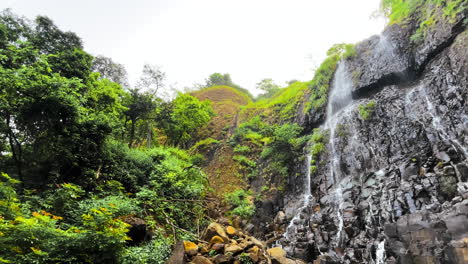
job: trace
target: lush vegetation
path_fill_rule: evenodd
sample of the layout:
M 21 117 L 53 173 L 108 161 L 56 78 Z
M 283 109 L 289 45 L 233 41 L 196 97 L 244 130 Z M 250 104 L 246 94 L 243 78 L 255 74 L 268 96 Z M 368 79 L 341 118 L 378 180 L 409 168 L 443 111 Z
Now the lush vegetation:
M 255 212 L 255 208 L 251 199 L 251 194 L 241 189 L 240 189 L 230 193 L 226 194 L 225 197 L 226 202 L 230 205 L 231 209 L 229 212 L 231 215 L 238 216 L 245 218 L 248 218 L 252 216 Z
M 193 239 L 207 222 L 207 201 L 223 202 L 227 216 L 249 218 L 255 214 L 254 200 L 272 192 L 284 190 L 286 180 L 304 160 L 304 148 L 309 146 L 312 155 L 311 171 L 316 173 L 321 154 L 326 150 L 326 132 L 316 128 L 307 136 L 297 121 L 325 109 L 331 83 L 339 61 L 352 58 L 356 52 L 353 44 L 337 44 L 330 48 L 325 59 L 309 82 L 291 81 L 283 88 L 270 79 L 262 79 L 256 87 L 264 92 L 254 100 L 249 91 L 232 82 L 230 74 L 213 73 L 195 92 L 172 94 L 166 88 L 166 76 L 159 66 L 146 64 L 143 68 L 141 78 L 135 86 L 130 86 L 124 66 L 104 56 L 92 56 L 85 51 L 80 38 L 75 33 L 62 31 L 48 17 L 39 17 L 33 23 L 6 10 L 0 16 L 0 263 L 164 263 L 174 242 L 179 239 Z M 414 41 L 423 37 L 427 29 L 438 20 L 434 9 L 421 7 L 435 5 L 441 8 L 444 18 L 452 19 L 467 8 L 464 0 L 383 0 L 382 11 L 390 17 L 390 23 L 403 23 L 415 15 L 420 21 L 420 27 L 413 37 Z M 375 108 L 375 101 L 359 106 L 359 116 L 364 120 L 371 118 Z M 143 222 L 147 229 L 144 237 L 136 238 L 132 232 L 134 222 Z M 255 193 L 249 190 L 249 183 L 260 183 Z M 338 136 L 347 136 L 344 127 L 337 127 Z
M 463 0 L 382 0 L 381 5 L 381 12 L 389 18 L 390 23 L 402 24 L 414 18 L 419 24 L 419 26 L 411 37 L 411 40 L 416 43 L 420 42 L 424 39 L 431 27 L 437 23 L 439 19 L 444 19 L 450 22 L 454 22 L 458 14 L 468 11 L 468 3 Z
M 328 98 L 328 94 L 334 73 L 337 67 L 338 63 L 342 58 L 347 59 L 353 57 L 355 53 L 354 45 L 350 44 L 336 44 L 330 48 L 327 52 L 327 57 L 315 72 L 314 78 L 312 80 L 309 84 L 309 88 L 311 92 L 309 101 L 306 108 L 304 109 L 306 112 L 310 110 L 316 110 L 322 107 L 326 104 Z
M 206 125 L 214 115 L 210 101 L 202 101 L 188 94 L 179 94 L 172 100 L 163 97 L 165 75 L 156 67 L 145 65 L 141 80 L 136 88 L 128 87 L 124 67 L 105 57 L 94 57 L 84 51 L 80 38 L 73 33 L 61 31 L 49 18 L 39 17 L 32 23 L 7 11 L 0 13 L 0 167 L 2 171 L 0 181 L 0 263 L 163 263 L 173 242 L 181 237 L 187 237 L 198 231 L 204 220 L 203 198 L 207 190 L 206 175 L 198 168 L 199 157 L 186 151 L 193 143 L 193 137 L 198 129 Z M 144 241 L 132 240 L 130 220 L 137 218 L 144 222 L 148 229 Z M 214 142 L 207 140 L 194 147 Z
M 373 99 L 366 104 L 359 105 L 359 113 L 360 117 L 364 120 L 368 120 L 372 115 L 374 111 L 376 104 L 376 103 Z

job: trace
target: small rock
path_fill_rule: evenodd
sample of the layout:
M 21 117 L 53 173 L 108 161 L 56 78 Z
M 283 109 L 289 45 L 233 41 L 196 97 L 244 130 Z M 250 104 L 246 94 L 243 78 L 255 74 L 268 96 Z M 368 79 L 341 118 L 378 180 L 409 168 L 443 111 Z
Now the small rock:
M 213 262 L 209 259 L 205 257 L 201 256 L 195 256 L 191 261 L 190 263 L 197 264 L 213 264 Z
M 270 256 L 272 258 L 286 257 L 286 251 L 279 247 L 275 247 L 275 248 L 268 249 L 267 252 Z
M 166 260 L 166 264 L 185 264 L 184 255 L 185 255 L 184 244 L 182 241 L 178 241 L 173 249 L 171 255 L 167 261 Z
M 225 264 L 230 262 L 230 258 L 227 256 L 220 254 L 219 254 L 212 260 L 216 263 L 214 264 Z
M 204 241 L 209 241 L 212 237 L 217 236 L 221 237 L 224 241 L 229 241 L 229 239 L 225 231 L 224 230 L 223 226 L 217 223 L 211 223 L 206 229 L 202 237 Z
M 210 240 L 210 244 L 223 244 L 225 241 L 222 237 L 218 236 L 213 236 Z
M 217 252 L 222 252 L 225 246 L 226 245 L 219 243 L 215 243 L 217 244 L 213 244 L 211 247 L 211 250 L 215 250 Z
M 226 232 L 228 235 L 228 236 L 232 237 L 236 235 L 237 234 L 237 230 L 233 227 L 231 226 L 227 226 L 226 231 Z
M 189 255 L 193 256 L 193 255 L 197 254 L 198 250 L 198 246 L 194 243 L 189 241 L 183 241 L 184 249 L 186 254 Z
M 236 245 L 229 245 L 225 247 L 225 251 L 223 252 L 228 253 L 230 253 L 235 254 L 242 251 L 243 250 L 240 246 Z

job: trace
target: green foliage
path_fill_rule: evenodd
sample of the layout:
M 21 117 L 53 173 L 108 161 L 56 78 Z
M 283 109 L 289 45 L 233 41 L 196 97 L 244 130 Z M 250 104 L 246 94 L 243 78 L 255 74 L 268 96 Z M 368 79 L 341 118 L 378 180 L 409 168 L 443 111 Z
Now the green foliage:
M 275 111 L 278 115 L 278 120 L 289 120 L 293 119 L 297 111 L 297 109 L 301 101 L 308 86 L 307 83 L 297 81 L 292 83 L 287 87 L 282 89 L 278 89 L 271 97 L 259 97 L 257 101 L 249 104 L 242 110 L 243 112 L 252 111 L 259 111 L 257 110 L 266 111 L 271 110 Z
M 111 262 L 115 261 L 129 238 L 126 236 L 128 225 L 115 218 L 112 212 L 103 207 L 90 209 L 81 216 L 74 225 L 61 224 L 64 218 L 45 211 L 31 212 L 17 203 L 18 199 L 12 185 L 18 183 L 2 173 L 3 181 L 0 188 L 2 211 L 0 217 L 0 254 L 6 263 L 46 263 L 53 262 L 84 263 Z M 66 186 L 72 193 L 76 191 L 74 186 Z
M 144 264 L 149 263 L 160 264 L 164 264 L 172 251 L 170 246 L 172 242 L 171 240 L 163 236 L 162 231 L 158 229 L 154 232 L 152 241 L 148 242 L 141 246 L 137 247 L 129 247 L 125 249 L 122 255 L 119 260 L 119 263 L 126 264 Z
M 192 138 L 192 134 L 199 128 L 207 124 L 211 119 L 214 114 L 210 101 L 201 101 L 194 97 L 188 94 L 182 94 L 180 93 L 172 103 L 172 112 L 170 115 L 170 119 L 166 121 L 168 123 L 164 127 L 166 134 L 173 145 L 178 146 L 183 145 Z
M 239 259 L 240 263 L 245 264 L 254 264 L 254 262 L 250 256 L 250 254 L 248 253 L 242 253 L 239 255 Z
M 372 115 L 374 111 L 375 105 L 376 107 L 376 103 L 373 99 L 366 104 L 359 105 L 359 113 L 360 117 L 364 120 L 368 120 Z
M 275 84 L 273 80 L 270 78 L 266 78 L 268 79 L 263 79 L 263 80 L 256 84 L 256 89 L 263 91 L 263 93 L 259 96 L 259 100 L 261 98 L 269 98 L 276 94 L 280 89 L 281 88 L 279 85 Z
M 234 148 L 234 152 L 239 153 L 249 153 L 251 152 L 251 148 L 248 146 L 240 145 L 236 145 Z
M 197 142 L 197 143 L 190 148 L 189 152 L 194 152 L 197 150 L 205 150 L 212 147 L 213 145 L 217 145 L 221 142 L 220 141 L 212 138 L 207 138 Z
M 310 140 L 312 158 L 315 159 L 318 155 L 324 151 L 325 147 L 325 136 L 321 130 L 318 128 L 314 129 L 314 130 Z
M 246 89 L 232 82 L 230 74 L 226 73 L 227 74 L 216 73 L 212 73 L 206 81 L 206 83 L 204 87 L 223 86 L 228 86 L 233 88 L 239 91 L 243 94 L 248 95 L 248 96 L 251 100 L 253 97 L 250 92 Z
M 239 155 L 234 155 L 232 159 L 238 162 L 243 166 L 251 168 L 254 168 L 256 166 L 256 162 L 251 160 L 245 156 Z
M 413 18 L 417 19 L 419 26 L 411 37 L 412 41 L 417 44 L 423 41 L 427 33 L 433 25 L 435 25 L 438 19 L 448 19 L 448 21 L 453 22 L 457 15 L 468 10 L 468 3 L 463 0 L 381 0 L 381 12 L 390 19 L 390 24 L 403 24 Z M 438 10 L 441 10 L 443 17 L 438 17 Z
M 230 214 L 233 215 L 239 216 L 243 218 L 248 218 L 254 215 L 255 211 L 255 209 L 254 205 L 250 202 L 249 198 L 250 194 L 247 192 L 241 189 L 240 189 L 230 193 L 226 194 L 225 197 L 226 202 L 232 207 Z

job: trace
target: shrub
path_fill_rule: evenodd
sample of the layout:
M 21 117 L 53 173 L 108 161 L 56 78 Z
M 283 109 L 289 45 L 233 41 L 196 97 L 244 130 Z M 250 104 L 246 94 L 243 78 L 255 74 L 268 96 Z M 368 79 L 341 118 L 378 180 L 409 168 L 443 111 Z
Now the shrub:
M 359 105 L 359 113 L 360 117 L 364 120 L 368 120 L 372 115 L 374 111 L 375 105 L 376 107 L 376 102 L 372 100 L 373 101 L 370 101 L 366 104 Z
M 249 146 L 237 145 L 236 145 L 234 149 L 234 152 L 239 153 L 249 153 L 251 150 Z
M 252 217 L 255 212 L 255 207 L 251 203 L 248 198 L 250 194 L 245 191 L 241 189 L 240 189 L 230 193 L 226 194 L 225 197 L 226 202 L 232 207 L 232 209 L 229 213 L 232 215 L 241 216 L 239 217 L 247 218 Z
M 141 246 L 135 247 L 129 247 L 125 249 L 121 257 L 119 263 L 126 264 L 132 264 L 136 263 L 141 264 L 145 263 L 164 264 L 166 260 L 169 256 L 171 252 L 171 246 L 172 242 L 169 238 L 164 237 L 161 230 L 157 230 L 153 235 L 153 239 Z

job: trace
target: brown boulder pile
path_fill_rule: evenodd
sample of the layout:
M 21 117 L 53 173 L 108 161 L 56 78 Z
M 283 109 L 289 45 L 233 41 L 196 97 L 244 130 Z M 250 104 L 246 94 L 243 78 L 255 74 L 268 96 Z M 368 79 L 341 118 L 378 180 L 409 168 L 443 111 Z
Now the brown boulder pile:
M 183 263 L 204 264 L 297 264 L 303 263 L 303 262 L 290 259 L 286 257 L 286 252 L 280 248 L 267 249 L 264 243 L 244 233 L 229 225 L 225 226 L 218 223 L 211 223 L 202 234 L 201 240 L 207 242 L 201 242 L 197 244 L 187 241 L 183 241 L 184 249 L 183 260 L 180 253 L 181 249 L 178 249 L 179 252 L 173 252 L 173 256 L 177 253 L 178 258 L 171 257 L 167 264 L 179 264 Z

